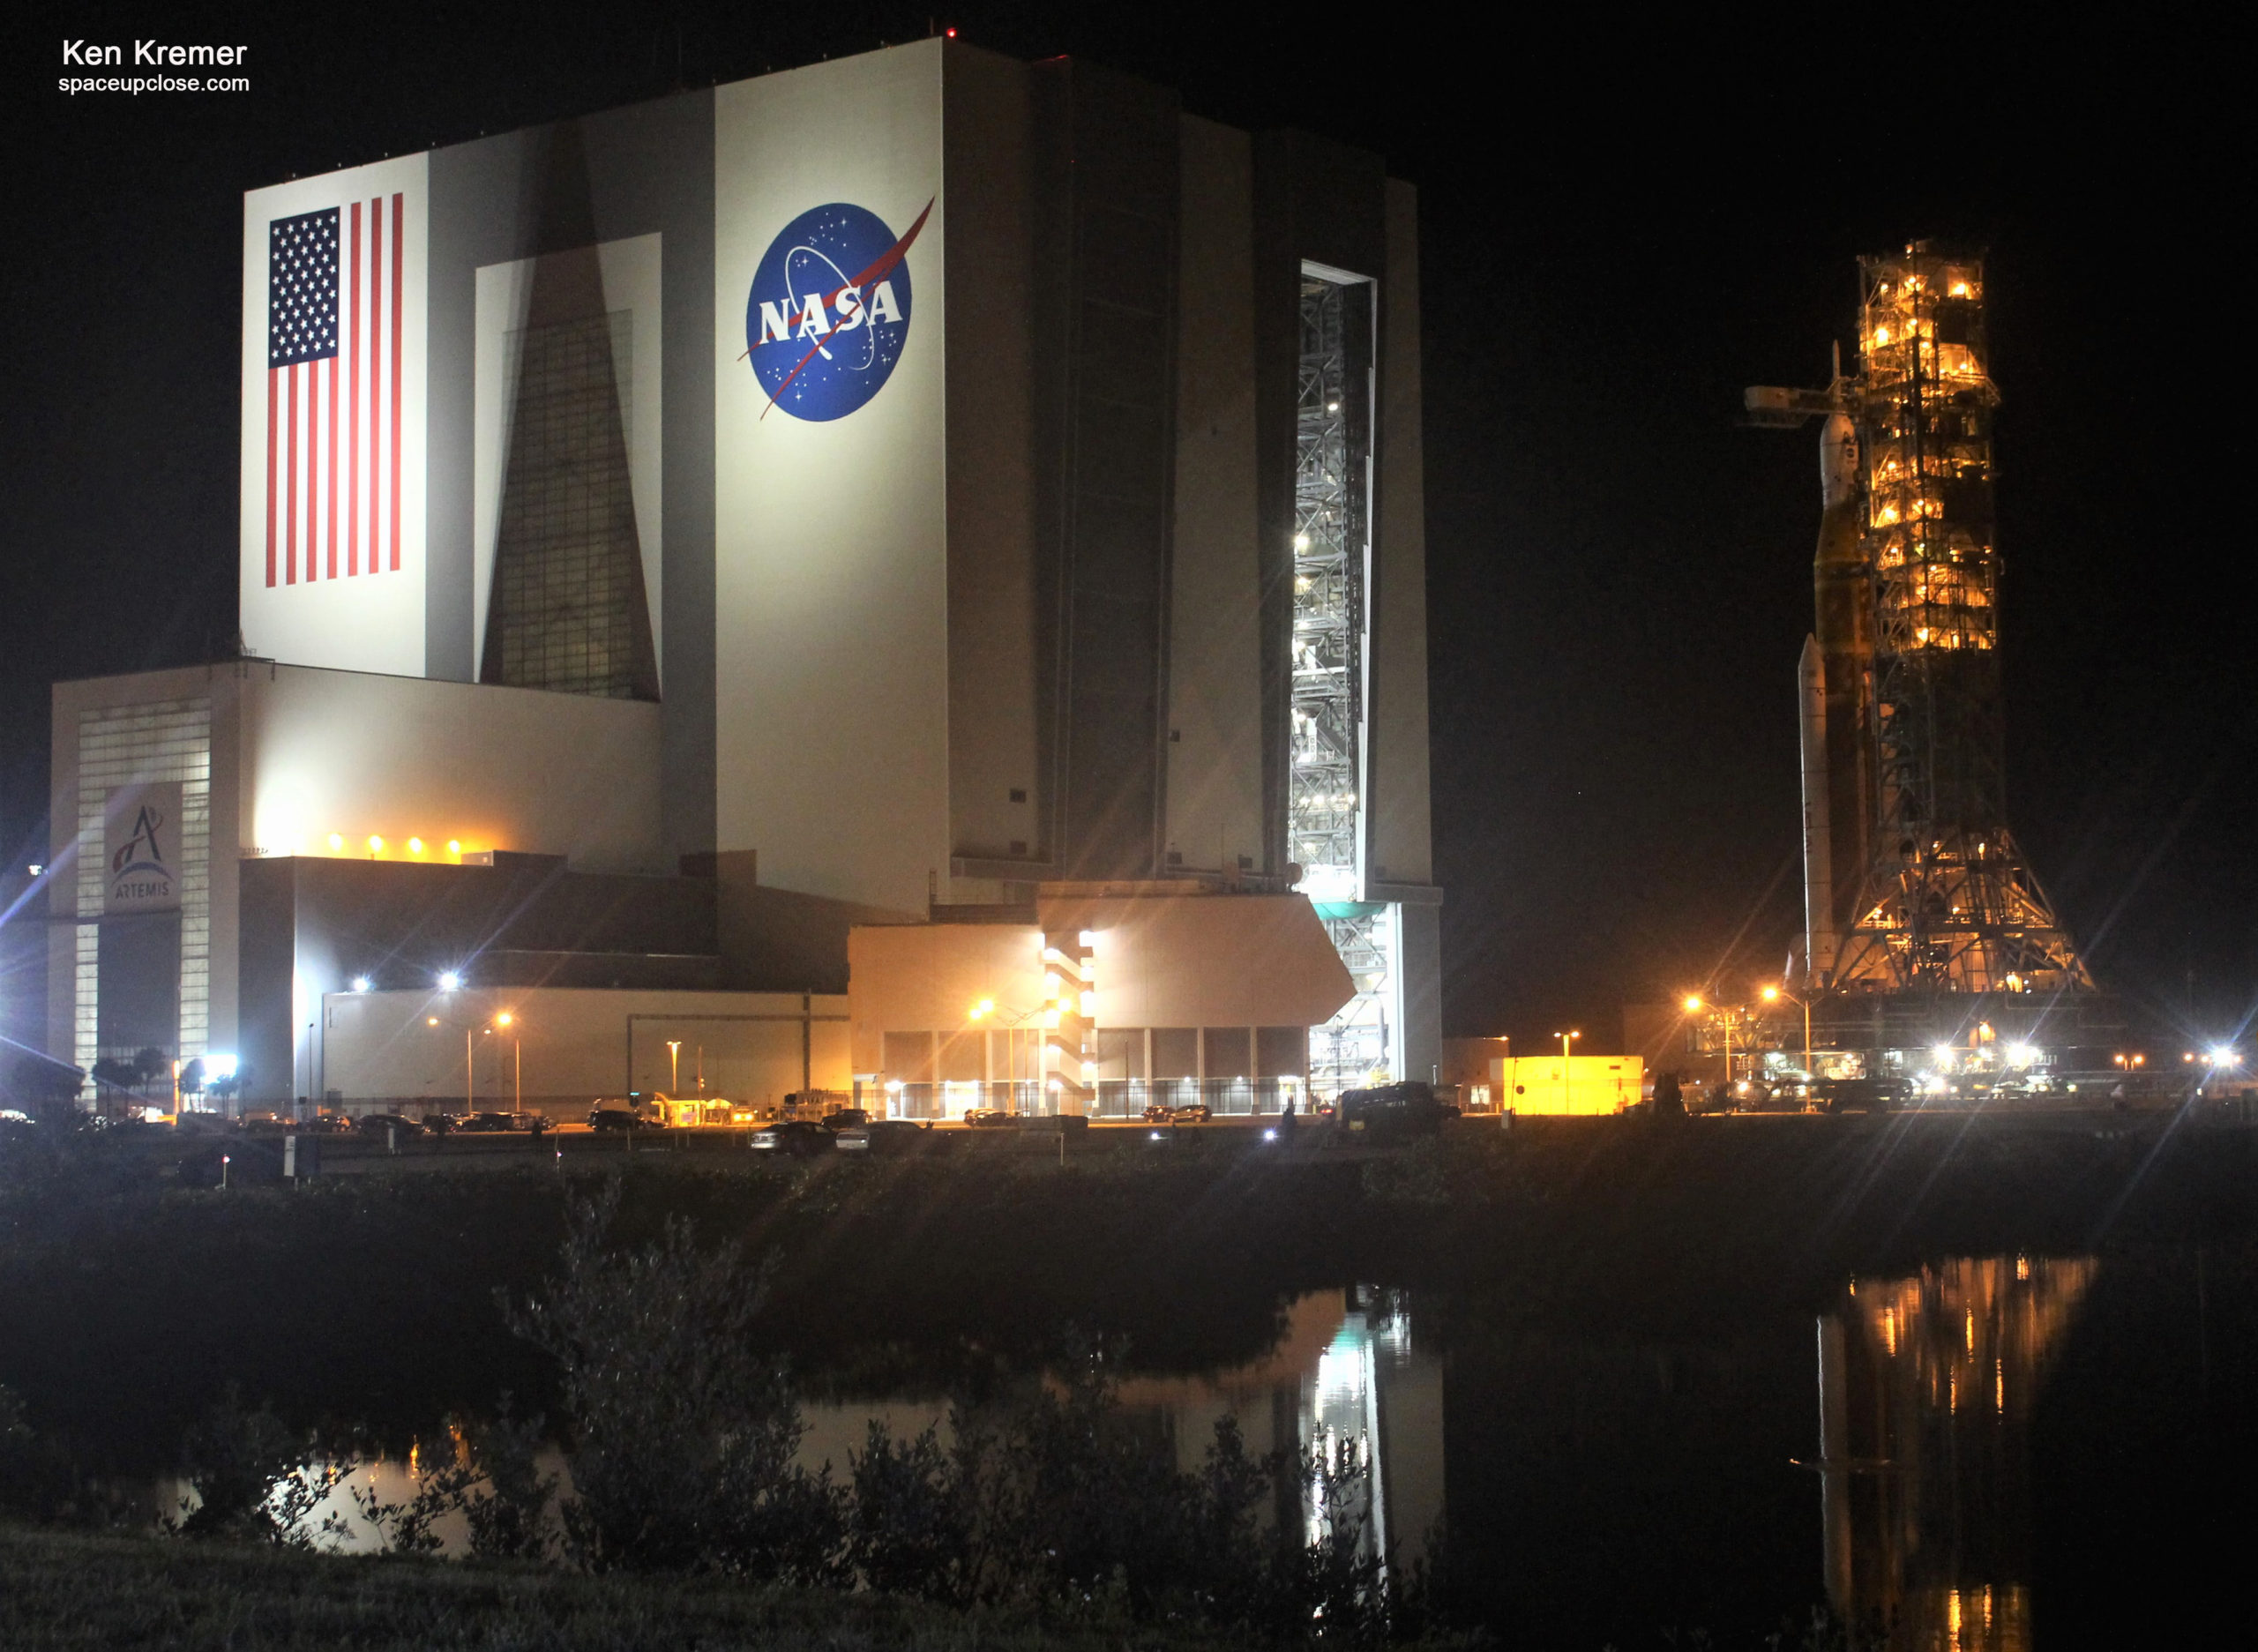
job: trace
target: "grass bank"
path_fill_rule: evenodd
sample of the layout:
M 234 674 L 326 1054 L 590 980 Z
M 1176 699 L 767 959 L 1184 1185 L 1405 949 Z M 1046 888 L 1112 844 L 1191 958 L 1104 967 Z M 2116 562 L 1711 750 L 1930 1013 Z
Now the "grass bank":
M 549 1571 L 481 1568 L 429 1560 L 355 1559 L 278 1549 L 0 1529 L 0 1645 L 26 1652 L 147 1648 L 278 1652 L 348 1648 L 372 1652 L 541 1648 L 545 1652 L 614 1652 L 622 1648 L 697 1648 L 701 1652 L 1224 1652 L 1252 1642 L 1186 1630 L 1102 1621 L 1083 1625 L 964 1612 L 885 1596 L 741 1587 L 715 1578 L 590 1577 Z

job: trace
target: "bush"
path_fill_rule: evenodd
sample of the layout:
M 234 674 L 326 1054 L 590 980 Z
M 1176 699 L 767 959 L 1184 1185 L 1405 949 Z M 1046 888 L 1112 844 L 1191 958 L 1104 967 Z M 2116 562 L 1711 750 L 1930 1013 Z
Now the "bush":
M 258 1540 L 296 1547 L 311 1546 L 315 1534 L 307 1522 L 338 1479 L 312 1436 L 294 1431 L 266 1407 L 246 1410 L 233 1383 L 189 1433 L 183 1447 L 183 1471 L 194 1495 L 182 1503 L 180 1515 L 168 1523 L 186 1536 Z
M 574 1493 L 560 1510 L 565 1556 L 584 1569 L 720 1572 L 765 1581 L 869 1588 L 955 1604 L 1028 1608 L 1085 1622 L 1170 1620 L 1225 1626 L 1294 1639 L 1385 1639 L 1397 1606 L 1369 1536 L 1366 1466 L 1350 1445 L 1310 1457 L 1251 1454 L 1233 1418 L 1220 1423 L 1199 1471 L 1178 1472 L 1169 1443 L 1130 1425 L 1118 1409 L 1114 1354 L 1087 1343 L 1073 1351 L 1063 1383 L 1032 1385 L 1000 1401 L 953 1406 L 947 1448 L 931 1427 L 903 1441 L 874 1420 L 842 1483 L 794 1464 L 803 1425 L 785 1367 L 752 1351 L 772 1267 L 751 1267 L 734 1244 L 700 1252 L 686 1222 L 670 1217 L 654 1242 L 624 1249 L 610 1238 L 620 1196 L 617 1182 L 572 1209 L 556 1274 L 524 1304 L 505 1304 L 513 1327 L 557 1360 Z M 539 1555 L 549 1493 L 529 1467 L 538 1424 L 514 1431 L 505 1419 L 472 1442 L 427 1490 L 471 1509 L 479 1551 Z M 403 1547 L 423 1540 L 430 1517 L 412 1506 L 389 1521 Z
M 572 1439 L 574 1499 L 564 1507 L 564 1540 L 571 1557 L 584 1567 L 716 1571 L 800 1583 L 834 1581 L 844 1535 L 836 1493 L 792 1462 L 804 1427 L 782 1367 L 752 1351 L 751 1327 L 765 1297 L 769 1269 L 749 1267 L 735 1245 L 699 1253 L 688 1223 L 670 1216 L 657 1241 L 634 1251 L 615 1250 L 607 1239 L 618 1204 L 618 1184 L 573 1207 L 557 1274 L 522 1305 L 505 1305 L 514 1330 L 557 1359 L 562 1402 Z
M 1348 1446 L 1335 1455 L 1251 1454 L 1234 1417 L 1220 1420 L 1199 1471 L 1178 1472 L 1168 1444 L 1131 1427 L 1119 1412 L 1108 1358 L 1085 1351 L 1062 1389 L 1038 1387 L 1001 1404 L 952 1409 L 953 1448 L 943 1451 L 932 1429 L 901 1442 L 873 1421 L 864 1452 L 852 1455 L 848 1566 L 866 1586 L 963 1604 L 1034 1606 L 1087 1621 L 1170 1619 L 1242 1628 L 1280 1638 L 1385 1639 L 1396 1611 L 1364 1515 L 1368 1472 Z M 1305 1493 L 1321 1536 L 1308 1543 L 1300 1529 Z
M 894 1441 L 883 1421 L 870 1421 L 864 1452 L 851 1454 L 848 1564 L 871 1588 L 940 1600 L 961 1600 L 968 1591 L 967 1515 L 960 1476 L 930 1426 L 908 1441 Z

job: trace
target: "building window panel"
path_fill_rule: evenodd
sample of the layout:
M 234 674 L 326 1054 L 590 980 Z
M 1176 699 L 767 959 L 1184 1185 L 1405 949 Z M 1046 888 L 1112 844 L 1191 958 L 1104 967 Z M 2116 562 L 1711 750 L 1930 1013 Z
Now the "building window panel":
M 195 698 L 132 706 L 88 708 L 80 715 L 78 811 L 79 869 L 78 933 L 74 974 L 73 1060 L 86 1069 L 104 1056 L 131 1057 L 135 1051 L 103 1050 L 99 1045 L 101 928 L 106 860 L 104 811 L 110 792 L 122 786 L 177 781 L 182 786 L 179 880 L 181 891 L 177 1058 L 184 1061 L 206 1053 L 210 1026 L 210 701 Z

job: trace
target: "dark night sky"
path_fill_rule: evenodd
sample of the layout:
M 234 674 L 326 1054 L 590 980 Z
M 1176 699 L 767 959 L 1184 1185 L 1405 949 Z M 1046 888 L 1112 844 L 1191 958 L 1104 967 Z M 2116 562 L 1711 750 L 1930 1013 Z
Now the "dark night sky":
M 1993 370 L 2006 397 L 1999 441 L 2012 819 L 2106 984 L 2207 1035 L 2239 1024 L 2258 989 L 2258 858 L 2251 849 L 2258 696 L 2249 594 L 2248 469 L 2228 387 L 2244 332 L 2227 246 L 2247 210 L 2250 158 L 2228 44 L 2112 14 L 2105 26 L 2034 10 L 2021 25 L 1979 9 L 1909 13 L 1867 40 L 1805 19 L 1713 8 L 1660 28 L 1607 7 L 1588 26 L 1501 11 L 980 6 L 942 16 L 974 41 L 1027 58 L 1067 51 L 1180 88 L 1191 110 L 1250 128 L 1291 123 L 1374 149 L 1423 190 L 1430 603 L 1437 875 L 1446 886 L 1446 1030 L 1541 1037 L 1566 1018 L 1610 1037 L 1619 1003 L 1777 969 L 1797 919 L 1795 684 L 1818 503 L 1815 437 L 1738 428 L 1743 385 L 1821 381 L 1831 339 L 1849 339 L 1854 256 L 1925 235 L 1989 248 Z M 234 632 L 240 191 L 252 185 L 925 34 L 927 8 L 634 6 L 601 13 L 497 5 L 367 9 L 392 23 L 310 22 L 306 10 L 60 7 L 10 48 L 0 460 L 0 828 L 12 860 L 42 858 L 48 682 L 191 662 Z M 251 93 L 222 99 L 61 95 L 60 41 L 248 41 Z

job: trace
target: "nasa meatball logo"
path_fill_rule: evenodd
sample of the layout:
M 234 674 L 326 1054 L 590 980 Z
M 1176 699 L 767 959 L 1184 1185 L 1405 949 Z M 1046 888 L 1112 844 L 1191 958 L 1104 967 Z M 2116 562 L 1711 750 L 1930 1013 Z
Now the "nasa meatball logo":
M 805 422 L 830 422 L 848 416 L 871 401 L 885 385 L 904 351 L 912 319 L 913 288 L 907 254 L 931 213 L 931 200 L 905 233 L 898 236 L 878 215 L 859 206 L 836 201 L 802 212 L 775 236 L 757 267 L 746 303 L 747 356 L 767 400 L 760 417 L 777 407 Z

